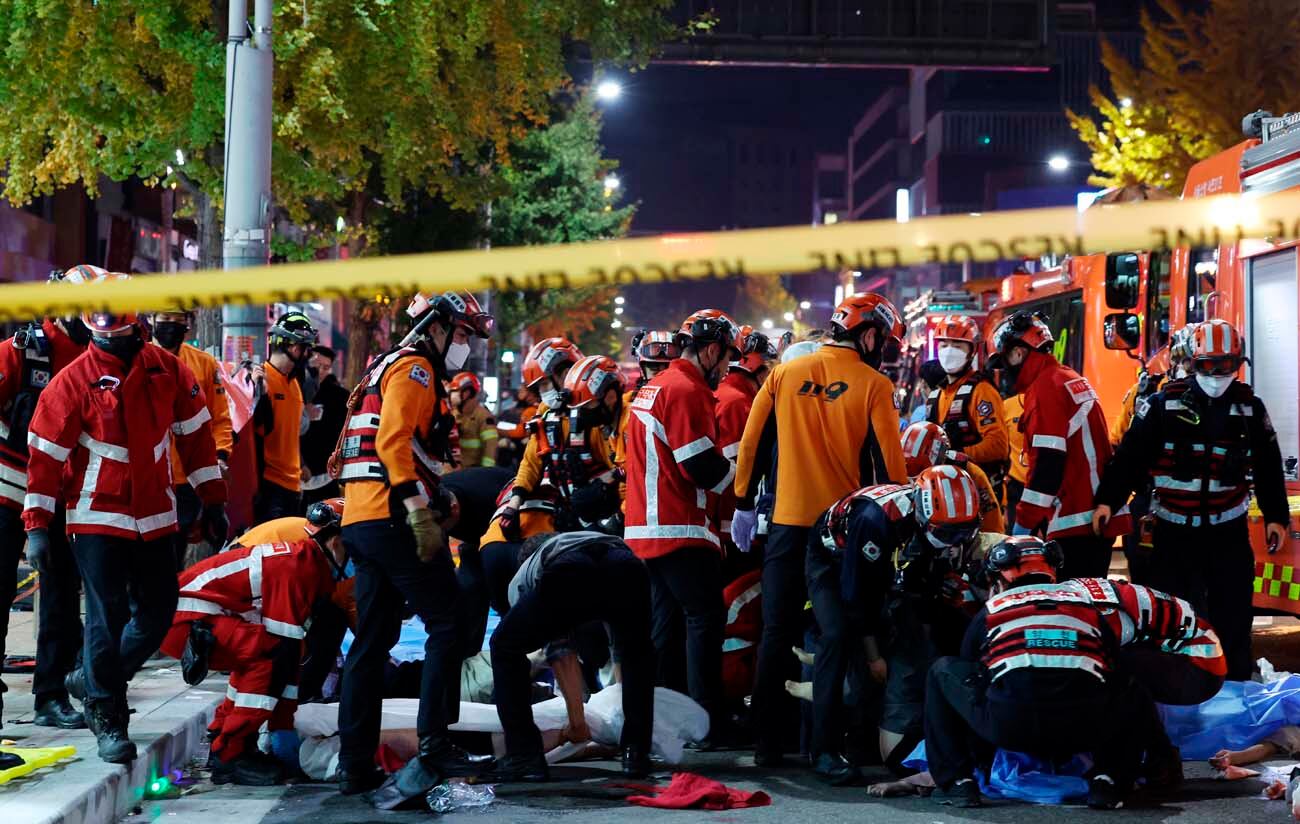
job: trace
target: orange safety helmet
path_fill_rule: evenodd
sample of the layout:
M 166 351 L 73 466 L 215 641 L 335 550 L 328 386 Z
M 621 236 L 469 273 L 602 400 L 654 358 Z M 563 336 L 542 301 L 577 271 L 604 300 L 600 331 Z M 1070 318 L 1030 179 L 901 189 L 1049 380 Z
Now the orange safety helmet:
M 1021 578 L 1031 575 L 1042 575 L 1054 583 L 1057 579 L 1058 572 L 1063 562 L 1063 552 L 1059 544 L 1054 541 L 1045 542 L 1037 536 L 1026 535 L 1006 536 L 989 550 L 984 560 L 983 578 L 990 582 L 999 579 L 1009 585 Z
M 1244 338 L 1232 324 L 1222 319 L 1215 319 L 1198 324 L 1191 330 L 1190 352 L 1194 370 L 1200 373 L 1210 375 L 1231 375 L 1239 369 L 1244 358 L 1245 344 Z
M 414 322 L 414 330 L 422 331 L 432 322 L 443 323 L 449 327 L 458 326 L 466 329 L 470 334 L 487 339 L 493 330 L 495 321 L 492 315 L 484 311 L 475 297 L 468 291 L 449 291 L 438 295 L 416 294 L 406 310 L 407 314 Z
M 1038 351 L 1046 351 L 1054 341 L 1053 334 L 1044 320 L 1039 314 L 1021 310 L 1014 313 L 999 323 L 990 339 L 991 354 L 1006 355 L 1014 345 L 1023 345 Z
M 837 307 L 830 318 L 835 340 L 847 340 L 859 333 L 864 326 L 872 325 L 878 328 L 886 338 L 892 338 L 901 342 L 905 332 L 905 326 L 895 306 L 884 296 L 874 293 L 865 293 L 845 298 Z M 883 350 L 884 341 L 880 345 Z
M 633 340 L 633 349 L 638 363 L 668 363 L 681 356 L 681 349 L 672 333 L 667 331 L 654 330 L 640 333 Z
M 136 312 L 90 311 L 82 314 L 82 321 L 94 337 L 106 338 L 124 336 L 139 332 L 148 339 L 148 326 L 144 319 Z M 63 278 L 64 282 L 81 283 L 93 283 L 131 280 L 129 274 L 108 272 L 100 268 L 86 265 L 79 265 L 65 273 Z
M 939 465 L 944 455 L 951 447 L 949 439 L 944 429 L 936 423 L 925 421 L 910 424 L 904 431 L 902 437 L 902 446 L 907 474 L 915 479 L 922 471 L 932 466 Z
M 957 314 L 950 314 L 940 319 L 935 327 L 933 337 L 937 341 L 945 340 L 963 342 L 970 344 L 972 348 L 972 354 L 976 353 L 976 348 L 981 339 L 981 332 L 977 323 L 969 316 Z
M 981 519 L 979 491 L 972 477 L 961 468 L 949 464 L 927 467 L 919 473 L 914 483 L 914 512 L 918 523 L 935 547 L 950 547 L 964 545 L 970 542 L 978 531 Z
M 607 356 L 594 355 L 582 358 L 568 372 L 564 381 L 564 388 L 568 394 L 568 404 L 570 408 L 579 408 L 594 402 L 599 403 L 611 389 L 622 392 L 623 384 L 617 363 Z
M 766 334 L 755 330 L 752 326 L 744 325 L 739 328 L 738 348 L 741 354 L 739 358 L 730 364 L 730 368 L 739 370 L 755 375 L 761 370 L 769 367 L 772 361 L 776 360 L 778 353 L 776 347 Z
M 323 530 L 330 527 L 340 527 L 343 515 L 345 498 L 337 497 L 312 503 L 306 510 L 306 523 L 303 528 L 308 535 L 314 537 Z
M 676 336 L 676 340 L 683 349 L 689 345 L 706 345 L 712 343 L 721 343 L 735 354 L 732 360 L 738 359 L 740 355 L 739 344 L 740 328 L 726 313 L 715 309 L 705 309 L 694 312 L 684 320 Z
M 482 385 L 477 376 L 470 372 L 460 372 L 451 378 L 448 385 L 451 392 L 460 392 L 466 390 L 471 390 L 476 397 L 482 392 Z
M 545 378 L 550 378 L 555 381 L 559 370 L 566 365 L 571 366 L 583 358 L 582 352 L 571 342 L 564 337 L 553 337 L 543 339 L 534 345 L 524 360 L 522 371 L 524 385 L 531 388 Z

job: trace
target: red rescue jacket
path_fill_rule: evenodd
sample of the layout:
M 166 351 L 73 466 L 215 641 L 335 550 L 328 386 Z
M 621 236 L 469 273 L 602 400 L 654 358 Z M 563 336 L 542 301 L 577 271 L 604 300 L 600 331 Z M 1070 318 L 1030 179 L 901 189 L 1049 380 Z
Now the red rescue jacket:
M 66 503 L 68 534 L 101 534 L 133 539 L 153 540 L 177 532 L 176 502 L 173 490 L 170 447 L 173 441 L 190 483 L 204 503 L 225 502 L 227 490 L 218 468 L 208 409 L 201 389 L 191 371 L 173 355 L 159 347 L 145 346 L 135 357 L 128 371 L 121 360 L 93 345 L 53 378 L 41 395 L 29 431 L 30 462 L 23 520 L 27 529 L 47 528 L 58 502 Z
M 718 444 L 724 456 L 734 461 L 739 453 L 740 443 L 758 388 L 754 381 L 748 374 L 732 371 L 723 380 L 716 391 L 718 430 Z M 735 489 L 729 488 L 719 496 L 716 521 L 723 539 L 729 540 L 732 517 L 736 507 Z

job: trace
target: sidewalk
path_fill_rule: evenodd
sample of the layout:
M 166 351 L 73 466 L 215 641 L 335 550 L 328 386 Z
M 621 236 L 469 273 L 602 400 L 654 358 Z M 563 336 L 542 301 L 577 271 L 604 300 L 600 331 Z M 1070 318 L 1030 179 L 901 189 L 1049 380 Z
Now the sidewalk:
M 151 661 L 132 683 L 128 700 L 134 710 L 130 722 L 130 736 L 139 749 L 139 757 L 128 767 L 106 764 L 97 758 L 94 738 L 87 730 L 65 731 L 31 725 L 33 705 L 30 676 L 8 674 L 3 677 L 8 687 L 0 736 L 20 747 L 76 746 L 77 756 L 0 786 L 0 822 L 23 824 L 66 822 L 70 824 L 112 824 L 140 805 L 146 785 L 156 777 L 183 767 L 204 740 L 205 727 L 218 700 L 225 694 L 225 675 L 214 676 L 198 687 L 190 688 L 181 679 L 177 663 L 170 660 Z M 33 613 L 12 613 L 7 644 L 10 655 L 34 655 Z

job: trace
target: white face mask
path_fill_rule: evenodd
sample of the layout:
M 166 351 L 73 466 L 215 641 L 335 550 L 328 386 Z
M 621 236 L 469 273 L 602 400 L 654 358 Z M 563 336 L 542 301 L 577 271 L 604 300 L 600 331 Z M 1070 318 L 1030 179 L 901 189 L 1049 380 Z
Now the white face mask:
M 1178 365 L 1174 371 L 1174 379 L 1184 379 L 1190 375 L 1186 367 L 1182 365 Z
M 456 372 L 462 369 L 468 358 L 471 348 L 468 343 L 462 343 L 452 342 L 448 346 L 444 356 L 444 362 L 446 369 L 450 372 Z
M 559 407 L 561 403 L 561 396 L 559 391 L 554 389 L 549 389 L 541 393 L 541 401 L 549 408 L 554 409 Z
M 946 347 L 941 347 L 938 352 L 938 359 L 945 372 L 949 374 L 955 374 L 960 372 L 966 367 L 968 359 L 968 354 L 958 347 L 950 346 Z
M 1212 398 L 1219 398 L 1226 392 L 1235 379 L 1234 375 L 1220 376 L 1209 376 L 1197 374 L 1196 381 L 1205 394 Z

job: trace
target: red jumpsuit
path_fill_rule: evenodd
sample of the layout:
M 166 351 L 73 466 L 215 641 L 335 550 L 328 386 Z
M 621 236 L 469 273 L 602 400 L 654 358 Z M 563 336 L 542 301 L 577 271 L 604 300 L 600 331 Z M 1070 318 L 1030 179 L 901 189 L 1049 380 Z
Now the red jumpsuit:
M 746 373 L 732 370 L 723 380 L 714 394 L 717 402 L 718 434 L 718 444 L 724 456 L 734 462 L 739 451 L 741 439 L 758 387 L 754 379 Z M 720 495 L 718 503 L 718 517 L 719 531 L 725 542 L 730 540 L 731 521 L 736 505 L 735 489 L 729 488 Z
M 183 653 L 193 621 L 200 620 L 210 625 L 217 642 L 208 659 L 211 669 L 231 672 L 226 699 L 218 708 L 209 729 L 218 732 L 211 751 L 226 762 L 240 755 L 249 736 L 256 735 L 263 721 L 273 730 L 291 729 L 296 708 L 298 674 L 307 623 L 316 600 L 329 597 L 335 588 L 330 567 L 321 549 L 312 539 L 228 550 L 187 569 L 179 576 L 180 595 L 173 625 L 162 645 L 162 652 L 179 659 Z

